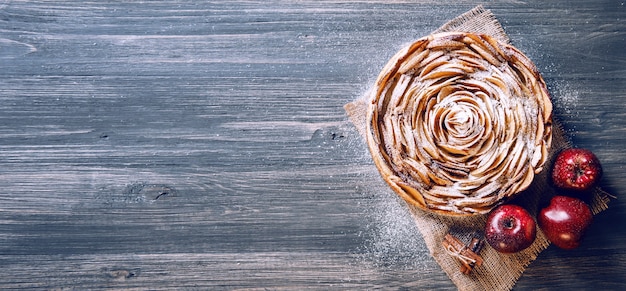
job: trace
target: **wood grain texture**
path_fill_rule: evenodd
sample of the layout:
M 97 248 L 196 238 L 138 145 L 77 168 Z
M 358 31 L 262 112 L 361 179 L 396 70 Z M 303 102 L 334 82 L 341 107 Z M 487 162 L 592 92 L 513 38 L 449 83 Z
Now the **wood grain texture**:
M 0 1 L 0 186 L 0 247 L 0 289 L 150 289 L 273 290 L 454 289 L 453 285 L 429 256 L 401 201 L 385 185 L 378 175 L 363 141 L 348 121 L 342 106 L 365 93 L 383 64 L 404 44 L 433 30 L 447 20 L 477 5 L 476 0 L 444 5 L 436 1 L 156 1 L 136 2 L 104 1 Z M 549 247 L 525 272 L 515 289 L 617 290 L 626 287 L 626 231 L 616 223 L 626 221 L 624 154 L 626 139 L 626 10 L 623 1 L 575 1 L 495 1 L 482 4 L 495 13 L 514 43 L 536 63 L 552 91 L 557 116 L 564 122 L 576 145 L 594 150 L 605 165 L 604 187 L 619 198 L 597 218 L 582 248 L 568 252 Z

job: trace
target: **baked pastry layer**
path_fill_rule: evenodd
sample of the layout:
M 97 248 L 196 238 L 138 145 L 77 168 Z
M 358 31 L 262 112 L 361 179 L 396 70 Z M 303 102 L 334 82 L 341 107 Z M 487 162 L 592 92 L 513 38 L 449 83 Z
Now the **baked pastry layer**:
M 535 175 L 541 171 L 547 159 L 552 137 L 552 105 L 545 83 L 533 63 L 515 47 L 499 42 L 490 36 L 459 32 L 446 32 L 421 38 L 398 52 L 382 70 L 371 93 L 367 116 L 367 142 L 374 161 L 382 176 L 395 192 L 408 202 L 428 211 L 446 215 L 466 215 L 486 213 L 529 186 Z

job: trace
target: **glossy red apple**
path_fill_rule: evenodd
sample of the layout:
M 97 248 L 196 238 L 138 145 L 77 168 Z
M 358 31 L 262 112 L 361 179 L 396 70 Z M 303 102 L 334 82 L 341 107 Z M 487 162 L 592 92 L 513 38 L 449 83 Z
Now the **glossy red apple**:
M 498 207 L 491 211 L 488 217 L 485 232 L 485 240 L 497 251 L 503 253 L 513 253 L 518 252 L 527 248 L 534 242 L 536 235 L 536 225 L 532 216 L 523 208 L 517 205 L 507 204 Z
M 560 152 L 555 160 L 552 170 L 552 181 L 555 186 L 563 189 L 579 191 L 586 191 L 592 188 L 600 179 L 602 175 L 602 168 L 600 163 L 596 156 L 590 151 L 586 149 L 570 148 Z
M 580 199 L 566 196 L 554 196 L 551 200 L 549 205 L 541 210 L 538 216 L 538 222 L 542 230 L 553 244 L 560 248 L 570 250 L 578 247 L 585 232 L 592 222 L 592 213 L 588 205 Z

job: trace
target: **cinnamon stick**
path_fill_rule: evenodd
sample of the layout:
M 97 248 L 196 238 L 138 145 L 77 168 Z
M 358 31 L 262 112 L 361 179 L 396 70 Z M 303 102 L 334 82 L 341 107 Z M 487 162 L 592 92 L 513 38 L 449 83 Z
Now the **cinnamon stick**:
M 450 234 L 445 234 L 443 244 L 445 250 L 451 255 L 461 262 L 462 266 L 461 265 L 460 271 L 464 274 L 469 274 L 476 267 L 480 266 L 483 262 L 482 258 L 478 254 L 482 248 L 483 244 L 482 240 L 475 235 L 467 246 L 457 238 Z

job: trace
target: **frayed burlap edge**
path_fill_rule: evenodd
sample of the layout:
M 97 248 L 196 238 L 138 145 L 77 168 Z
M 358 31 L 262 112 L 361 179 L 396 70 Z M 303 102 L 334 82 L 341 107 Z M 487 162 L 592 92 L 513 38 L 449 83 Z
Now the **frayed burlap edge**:
M 550 244 L 545 236 L 538 227 L 537 237 L 533 245 L 521 252 L 513 254 L 500 254 L 487 245 L 481 253 L 484 263 L 467 275 L 460 272 L 461 264 L 444 250 L 442 246 L 443 237 L 448 233 L 452 233 L 458 237 L 467 241 L 471 234 L 477 231 L 481 232 L 486 222 L 486 215 L 480 215 L 469 217 L 449 217 L 428 213 L 406 203 L 432 256 L 459 290 L 511 290 L 528 265 Z M 481 6 L 477 6 L 473 9 L 456 17 L 432 33 L 451 31 L 471 32 L 491 35 L 501 41 L 508 43 L 509 39 L 504 30 L 493 14 Z M 557 194 L 548 183 L 547 171 L 545 170 L 536 176 L 531 186 L 525 191 L 516 196 L 511 202 L 525 207 L 532 215 L 536 215 L 540 206 L 547 203 L 551 197 Z M 361 135 L 365 137 L 367 106 L 368 93 L 365 98 L 356 100 L 344 106 L 350 120 L 355 126 Z M 550 160 L 545 168 L 550 168 L 553 159 L 558 152 L 572 145 L 558 120 L 553 120 L 553 142 L 550 154 Z M 589 202 L 594 215 L 608 208 L 609 195 L 600 188 L 596 188 Z

